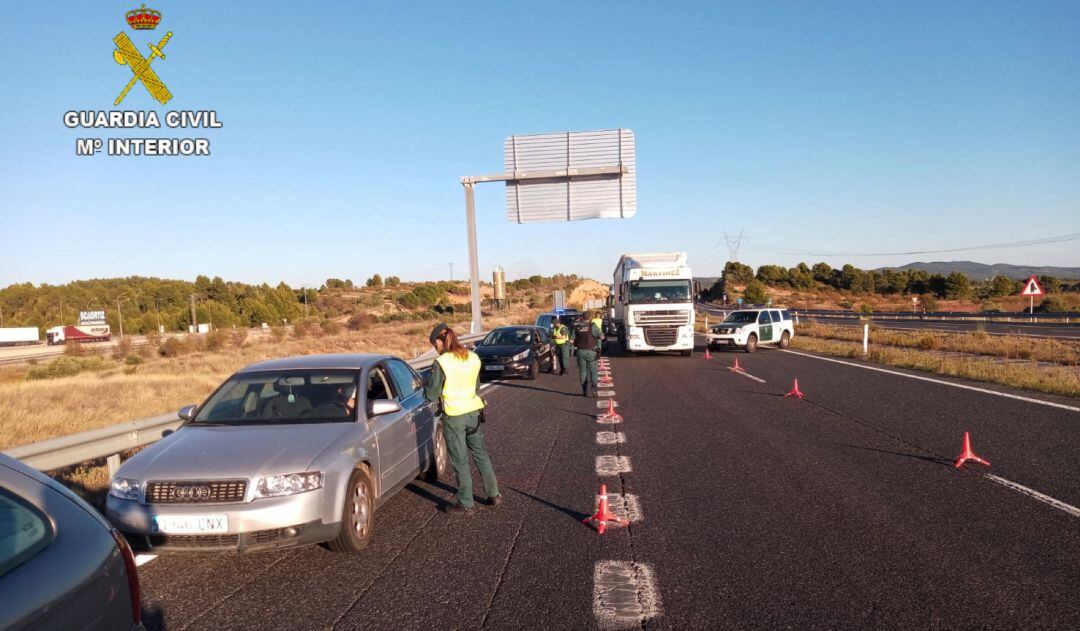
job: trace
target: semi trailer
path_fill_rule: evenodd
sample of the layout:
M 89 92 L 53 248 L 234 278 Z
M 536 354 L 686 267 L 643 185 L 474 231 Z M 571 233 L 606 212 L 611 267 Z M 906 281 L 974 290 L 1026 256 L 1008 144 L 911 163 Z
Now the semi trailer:
M 5 328 L 0 328 L 0 346 L 9 346 L 29 344 L 37 344 L 41 341 L 38 327 L 7 327 Z
M 76 342 L 95 342 L 111 340 L 111 330 L 109 325 L 67 325 L 52 327 L 46 331 L 46 344 L 51 345 L 62 344 L 69 341 Z

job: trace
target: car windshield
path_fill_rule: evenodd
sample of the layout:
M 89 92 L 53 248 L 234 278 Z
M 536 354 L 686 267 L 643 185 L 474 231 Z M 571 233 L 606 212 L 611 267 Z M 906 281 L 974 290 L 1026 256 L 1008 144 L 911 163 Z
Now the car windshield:
M 643 280 L 629 283 L 629 302 L 634 303 L 679 303 L 691 301 L 690 281 L 686 280 Z
M 496 346 L 521 345 L 530 343 L 532 340 L 532 332 L 527 329 L 506 329 L 492 331 L 482 342 L 481 346 Z
M 343 422 L 356 419 L 357 382 L 358 370 L 338 370 L 312 369 L 243 373 L 235 375 L 213 394 L 193 420 L 193 424 L 264 424 L 287 423 Z
M 751 323 L 757 321 L 757 312 L 751 311 L 737 311 L 730 314 L 723 322 L 726 323 Z

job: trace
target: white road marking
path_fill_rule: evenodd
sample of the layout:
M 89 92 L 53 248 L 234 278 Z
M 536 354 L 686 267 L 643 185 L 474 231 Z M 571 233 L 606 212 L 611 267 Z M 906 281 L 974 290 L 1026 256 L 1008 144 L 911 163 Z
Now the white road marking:
M 1080 508 L 1071 505 L 1041 493 L 1030 488 L 992 474 L 980 472 L 981 475 L 999 484 L 1011 489 L 1030 496 L 1049 505 L 1075 517 L 1080 517 Z M 609 504 L 610 502 L 610 493 L 609 495 Z
M 661 612 L 661 601 L 656 585 L 651 566 L 647 564 L 623 561 L 598 561 L 594 567 L 594 614 L 599 628 L 611 631 L 622 629 L 639 629 L 644 621 L 657 617 Z
M 625 456 L 619 456 L 603 455 L 596 458 L 595 468 L 598 476 L 612 476 L 632 472 L 632 469 L 629 457 Z
M 632 523 L 637 523 L 643 520 L 643 514 L 639 497 L 632 494 L 609 493 L 608 494 L 608 501 L 609 509 L 618 517 Z M 621 524 L 614 523 L 609 526 L 616 526 Z
M 601 431 L 596 434 L 596 440 L 597 444 L 602 445 L 622 444 L 625 443 L 625 434 L 621 432 Z
M 136 566 L 141 566 L 148 563 L 158 557 L 157 555 L 149 554 L 137 554 L 135 557 Z
M 617 408 L 619 406 L 618 402 L 614 401 L 608 402 L 610 401 L 596 401 L 596 408 L 608 408 L 610 404 Z
M 611 425 L 623 422 L 622 416 L 609 417 L 604 415 L 602 415 L 597 418 L 597 422 L 601 424 L 607 424 Z
M 614 397 L 616 393 L 614 390 L 598 390 L 598 397 Z
M 751 379 L 760 383 L 766 383 L 765 380 L 755 376 L 748 373 L 743 370 L 733 371 L 736 374 Z
M 923 381 L 934 383 L 982 393 L 1063 409 L 1080 413 L 1080 407 L 1073 406 L 1017 395 L 941 380 L 923 376 L 904 373 L 873 366 L 864 365 L 832 358 L 819 356 L 801 352 L 782 349 L 775 349 L 784 352 L 815 359 L 908 378 Z

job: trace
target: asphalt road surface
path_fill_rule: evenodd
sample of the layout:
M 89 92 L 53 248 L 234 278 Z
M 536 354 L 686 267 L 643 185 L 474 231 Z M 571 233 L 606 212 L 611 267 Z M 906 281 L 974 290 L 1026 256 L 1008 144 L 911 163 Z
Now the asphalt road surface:
M 596 400 L 574 396 L 576 372 L 487 388 L 490 419 L 484 429 L 506 503 L 459 518 L 439 511 L 453 489 L 417 481 L 376 513 L 374 542 L 359 556 L 336 555 L 320 548 L 238 556 L 159 557 L 140 568 L 148 629 L 587 629 L 966 628 L 1075 629 L 1080 615 L 1080 503 L 1080 414 L 1077 400 L 1038 397 L 1058 407 L 879 372 L 787 352 L 764 350 L 754 355 L 719 351 L 713 359 L 651 356 L 610 359 L 621 424 L 598 423 Z M 582 524 L 603 481 L 622 512 L 638 512 L 632 525 L 611 528 L 603 536 Z M 953 468 L 964 430 L 971 430 L 976 450 L 992 467 Z M 806 399 L 783 398 L 796 376 Z M 759 381 L 726 370 L 734 358 Z

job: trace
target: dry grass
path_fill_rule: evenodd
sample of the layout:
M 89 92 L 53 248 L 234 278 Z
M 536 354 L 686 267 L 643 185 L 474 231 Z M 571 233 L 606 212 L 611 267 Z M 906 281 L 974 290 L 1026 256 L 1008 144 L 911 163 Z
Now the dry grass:
M 979 331 L 968 333 L 945 333 L 929 331 L 914 331 L 881 328 L 871 324 L 869 341 L 873 345 L 877 345 L 924 350 L 935 350 L 1013 359 L 1033 360 L 1071 366 L 1080 365 L 1080 342 L 1019 336 L 990 335 Z M 830 326 L 810 321 L 799 326 L 798 331 L 799 336 L 857 342 L 861 345 L 863 332 L 861 327 Z
M 183 350 L 174 357 L 150 357 L 140 364 L 103 360 L 104 369 L 83 372 L 74 376 L 49 379 L 27 380 L 29 368 L 5 368 L 0 371 L 0 449 L 170 412 L 184 405 L 201 401 L 229 375 L 245 365 L 270 358 L 319 353 L 387 353 L 410 358 L 429 349 L 427 336 L 435 320 L 375 325 L 363 331 L 347 331 L 334 335 L 317 334 L 300 339 L 285 335 L 279 342 L 274 335 L 249 336 L 240 348 L 230 344 L 215 352 Z M 534 322 L 538 311 L 517 307 L 485 318 L 486 327 Z M 458 329 L 467 329 L 467 323 L 460 323 Z
M 1060 366 L 1049 366 L 1032 361 L 1026 362 L 1013 362 L 976 355 L 955 356 L 938 352 L 892 347 L 872 346 L 865 358 L 870 362 L 992 383 L 1047 393 L 1069 396 L 1080 396 L 1080 371 L 1076 367 Z M 844 342 L 798 335 L 792 339 L 792 347 L 840 357 L 863 358 L 861 339 L 858 343 Z

